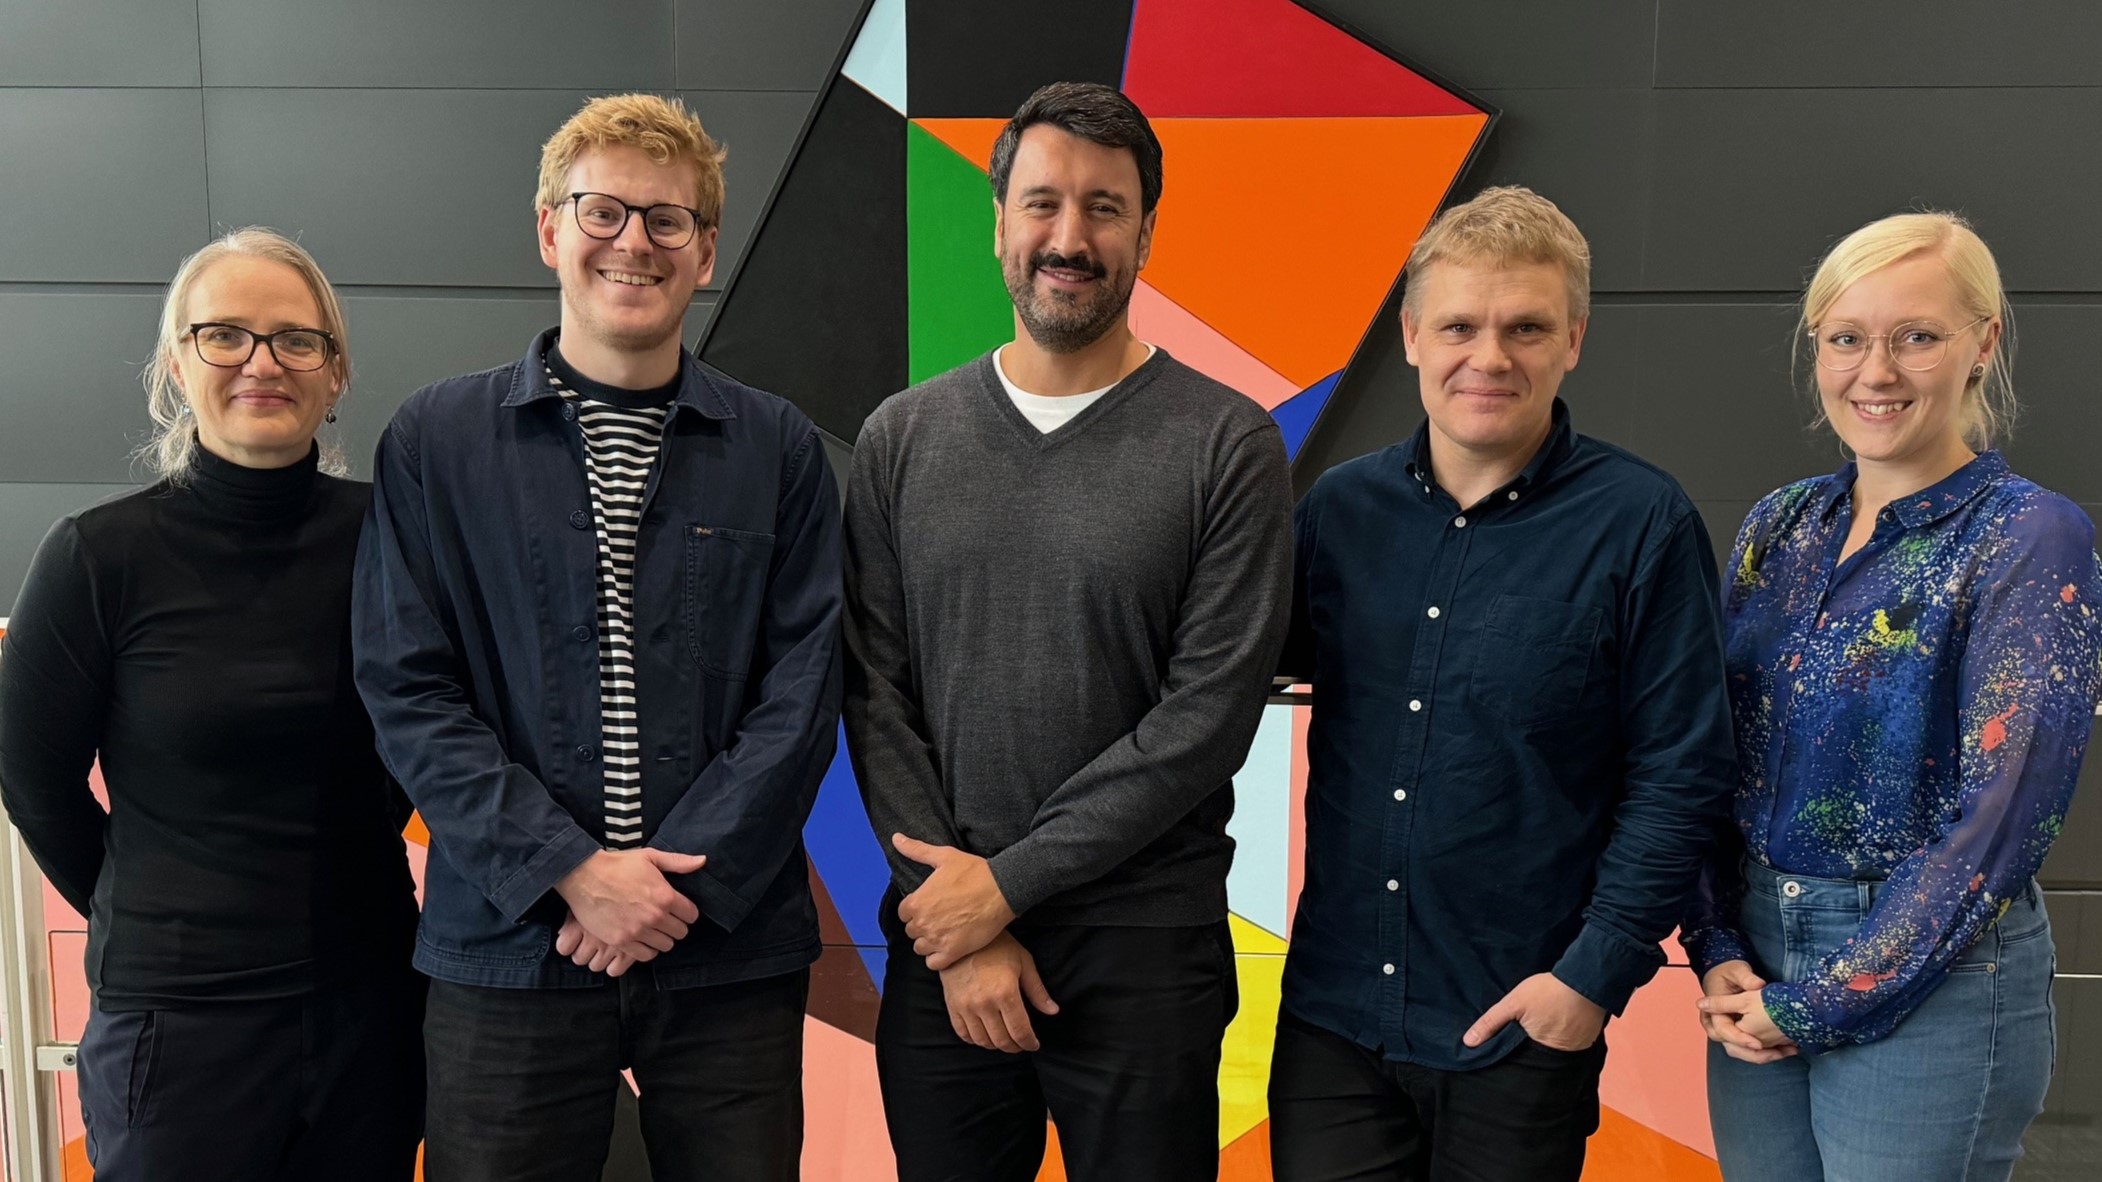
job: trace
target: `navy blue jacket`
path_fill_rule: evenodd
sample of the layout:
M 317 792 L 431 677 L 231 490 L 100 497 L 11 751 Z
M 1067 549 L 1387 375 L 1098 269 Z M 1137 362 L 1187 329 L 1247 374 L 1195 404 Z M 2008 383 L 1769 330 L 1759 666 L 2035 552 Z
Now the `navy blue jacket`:
M 1464 510 L 1432 478 L 1426 425 L 1410 440 L 1329 470 L 1296 509 L 1295 620 L 1284 667 L 1313 676 L 1304 882 L 1283 983 L 1283 1005 L 1296 1016 L 1396 1059 L 1447 1071 L 1485 1066 L 1515 1051 L 1525 1034 L 1515 1021 L 1479 1049 L 1461 1045 L 1465 1029 L 1524 978 L 1544 971 L 1616 1015 L 1665 960 L 1659 946 L 1684 910 L 1707 844 L 1723 819 L 1737 768 L 1724 682 L 1717 566 L 1699 514 L 1671 477 L 1622 450 L 1575 433 L 1559 399 L 1549 440 L 1515 479 Z
M 550 387 L 543 362 L 551 330 L 518 363 L 426 386 L 402 407 L 377 446 L 372 503 L 359 549 L 353 611 L 356 681 L 375 722 L 381 756 L 417 806 L 432 836 L 415 965 L 437 979 L 484 986 L 563 987 L 604 983 L 551 950 L 566 907 L 550 888 L 604 843 L 595 547 L 577 412 Z M 842 682 L 837 639 L 841 600 L 838 493 L 815 426 L 786 401 L 728 380 L 688 356 L 645 498 L 636 554 L 634 612 L 645 843 L 709 859 L 703 871 L 671 879 L 703 915 L 689 936 L 647 966 L 659 988 L 722 983 L 796 970 L 817 958 L 819 938 L 800 833 L 835 745 Z

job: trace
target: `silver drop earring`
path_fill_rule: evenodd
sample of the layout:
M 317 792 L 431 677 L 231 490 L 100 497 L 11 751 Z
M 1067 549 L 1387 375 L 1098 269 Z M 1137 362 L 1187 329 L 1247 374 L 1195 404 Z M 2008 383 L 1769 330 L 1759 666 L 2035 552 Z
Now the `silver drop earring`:
M 333 424 L 337 422 L 337 413 L 332 405 L 325 414 L 325 423 Z

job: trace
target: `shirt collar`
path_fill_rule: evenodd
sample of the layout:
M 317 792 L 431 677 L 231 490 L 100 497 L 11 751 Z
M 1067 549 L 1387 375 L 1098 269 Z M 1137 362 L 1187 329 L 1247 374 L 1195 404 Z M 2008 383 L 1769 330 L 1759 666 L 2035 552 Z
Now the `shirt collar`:
M 559 398 L 559 392 L 549 383 L 545 358 L 546 352 L 558 337 L 559 328 L 550 328 L 535 336 L 522 363 L 514 371 L 510 390 L 501 405 L 515 408 L 546 399 Z M 684 408 L 712 419 L 732 419 L 737 417 L 718 385 L 692 353 L 681 348 L 681 378 L 678 392 L 673 401 L 674 408 Z
M 1575 435 L 1570 413 L 1565 402 L 1557 396 L 1552 405 L 1551 430 L 1546 440 L 1528 463 L 1505 488 L 1522 489 L 1542 481 L 1573 452 Z M 1435 486 L 1431 465 L 1429 442 L 1430 423 L 1427 418 L 1418 428 L 1407 445 L 1406 453 L 1410 458 L 1405 469 L 1427 496 Z
M 1912 529 L 1925 527 L 1941 520 L 1967 504 L 2009 473 L 2010 469 L 2003 456 L 1996 449 L 1986 449 L 1956 471 L 1935 484 L 1892 501 L 1886 508 L 1904 527 Z M 1828 519 L 1849 495 L 1858 473 L 1857 465 L 1850 461 L 1828 478 L 1819 509 L 1820 518 Z

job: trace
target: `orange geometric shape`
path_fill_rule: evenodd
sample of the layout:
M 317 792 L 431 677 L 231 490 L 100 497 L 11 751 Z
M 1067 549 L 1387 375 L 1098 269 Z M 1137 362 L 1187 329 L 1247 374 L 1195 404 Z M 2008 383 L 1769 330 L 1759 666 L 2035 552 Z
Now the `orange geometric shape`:
M 1176 181 L 1163 195 L 1147 277 L 1166 296 L 1303 389 L 1344 366 L 1487 121 L 1484 114 L 1408 118 L 1268 119 L 1160 119 L 1153 122 Z
M 1583 1182 L 1627 1182 L 1636 1178 L 1647 1182 L 1723 1182 L 1718 1163 L 1610 1108 L 1602 1107 L 1600 1129 L 1588 1142 Z
M 1141 279 L 1134 287 L 1129 308 L 1130 326 L 1137 337 L 1165 349 L 1177 360 L 1250 397 L 1267 411 L 1299 393 L 1299 387 L 1255 358 Z
M 1003 118 L 927 118 L 910 120 L 982 170 L 989 168 L 992 147 L 1008 120 Z
M 1122 90 L 1154 120 L 1170 117 L 1393 117 L 1476 114 L 1477 108 L 1291 0 L 1138 0 L 1134 11 Z
M 1270 1122 L 1266 1119 L 1220 1151 L 1219 1182 L 1271 1182 L 1272 1176 L 1270 1157 Z

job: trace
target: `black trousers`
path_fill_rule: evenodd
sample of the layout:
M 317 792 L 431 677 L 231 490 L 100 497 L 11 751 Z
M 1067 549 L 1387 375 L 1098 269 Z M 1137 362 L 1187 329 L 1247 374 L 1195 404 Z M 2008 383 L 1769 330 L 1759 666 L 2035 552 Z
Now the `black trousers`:
M 114 1012 L 93 1008 L 78 1051 L 77 1082 L 89 1157 L 98 1182 L 407 1182 L 413 1176 L 423 1113 L 423 1063 L 419 1027 L 424 980 L 406 968 L 393 979 L 273 1001 L 211 1003 L 163 1009 Z
M 1584 1052 L 1562 1052 L 1528 1040 L 1494 1065 L 1467 1071 L 1443 1071 L 1388 1060 L 1348 1039 L 1280 1013 L 1269 1091 L 1274 1182 L 1577 1182 L 1582 1172 L 1586 1141 L 1599 1124 L 1598 1081 L 1607 1051 L 1603 1038 Z
M 1056 1124 L 1067 1177 L 1077 1182 L 1213 1182 L 1218 1170 L 1218 1079 L 1221 1039 L 1239 1004 L 1231 937 L 1226 923 L 1185 928 L 1021 927 L 1014 933 L 1032 955 L 1059 1014 L 1030 1014 L 1040 1051 L 1012 1055 L 967 1044 L 953 1032 L 938 975 L 928 969 L 897 928 L 893 898 L 884 905 L 890 947 L 876 1037 L 878 1073 L 900 1182 L 1032 1182 L 1044 1160 L 1046 1115 Z
M 644 965 L 589 989 L 502 989 L 433 981 L 425 1027 L 429 1090 L 424 1169 L 427 1182 L 597 1182 L 608 1155 L 622 1070 L 632 1069 L 638 1089 L 641 1129 L 655 1182 L 795 1182 L 801 1150 L 803 1017 L 809 982 L 808 969 L 747 982 L 658 991 Z

